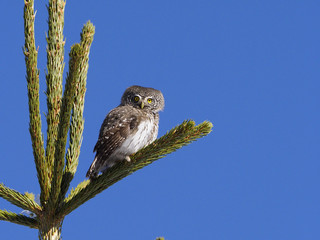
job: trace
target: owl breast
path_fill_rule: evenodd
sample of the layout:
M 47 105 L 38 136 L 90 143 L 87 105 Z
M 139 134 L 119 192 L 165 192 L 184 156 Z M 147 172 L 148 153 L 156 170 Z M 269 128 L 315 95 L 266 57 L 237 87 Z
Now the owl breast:
M 154 118 L 148 118 L 140 123 L 137 127 L 137 130 L 126 138 L 120 147 L 116 150 L 114 152 L 110 157 L 110 159 L 123 159 L 127 156 L 131 155 L 152 142 L 156 139 L 158 132 L 158 124 L 156 123 L 155 122 Z

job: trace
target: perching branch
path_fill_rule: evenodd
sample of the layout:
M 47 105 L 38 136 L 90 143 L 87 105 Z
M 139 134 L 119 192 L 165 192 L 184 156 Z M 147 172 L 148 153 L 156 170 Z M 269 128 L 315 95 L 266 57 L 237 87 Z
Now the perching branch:
M 24 28 L 25 40 L 24 51 L 27 74 L 26 76 L 27 82 L 29 105 L 29 118 L 30 116 L 29 130 L 31 137 L 34 159 L 37 171 L 38 181 L 40 186 L 41 192 L 41 197 L 40 197 L 42 204 L 48 196 L 49 192 L 49 180 L 48 175 L 45 169 L 45 160 L 44 145 L 42 137 L 41 126 L 41 122 L 39 102 L 39 71 L 37 67 L 37 55 L 38 53 L 35 45 L 34 28 L 35 13 L 34 12 L 34 4 L 33 0 L 25 0 L 24 13 Z
M 206 121 L 196 126 L 194 121 L 184 121 L 182 124 L 174 128 L 165 135 L 155 141 L 151 144 L 131 156 L 131 162 L 129 163 L 125 161 L 117 164 L 106 172 L 94 180 L 85 180 L 76 187 L 65 200 L 65 201 L 57 215 L 62 217 L 70 213 L 85 202 L 115 183 L 134 172 L 169 154 L 199 138 L 205 136 L 211 132 L 212 124 Z

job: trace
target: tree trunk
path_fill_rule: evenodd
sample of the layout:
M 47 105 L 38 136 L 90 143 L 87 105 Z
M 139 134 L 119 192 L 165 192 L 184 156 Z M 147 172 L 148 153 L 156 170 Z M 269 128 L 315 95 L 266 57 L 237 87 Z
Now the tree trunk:
M 57 225 L 52 225 L 52 221 L 51 223 L 51 225 L 49 221 L 47 222 L 42 222 L 39 229 L 39 240 L 58 240 L 62 239 L 61 237 L 62 221 L 56 224 Z

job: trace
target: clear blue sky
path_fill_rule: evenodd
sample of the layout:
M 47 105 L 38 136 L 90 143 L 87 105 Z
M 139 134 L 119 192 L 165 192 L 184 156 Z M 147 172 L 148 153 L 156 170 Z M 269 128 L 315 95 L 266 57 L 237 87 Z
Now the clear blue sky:
M 214 123 L 213 132 L 208 136 L 137 172 L 108 189 L 73 212 L 64 220 L 63 239 L 103 239 L 122 240 L 126 239 L 151 240 L 161 235 L 170 240 L 218 239 L 223 240 L 247 240 L 320 239 L 320 153 L 319 149 L 320 135 L 319 93 L 320 89 L 320 1 L 275 0 L 261 1 L 212 0 L 194 1 L 155 1 L 145 0 L 101 1 L 67 0 L 65 16 L 66 60 L 71 45 L 78 41 L 81 28 L 88 19 L 96 26 L 96 33 L 91 50 L 85 109 L 85 127 L 78 171 L 72 183 L 73 187 L 83 180 L 94 155 L 92 151 L 97 138 L 100 125 L 108 111 L 118 105 L 123 91 L 129 86 L 135 84 L 161 89 L 165 97 L 166 106 L 160 117 L 160 135 L 186 119 L 193 119 L 198 123 L 208 119 Z M 28 127 L 28 110 L 23 47 L 23 1 L 6 1 L 1 10 L 1 54 L 0 61 L 1 83 L 0 106 L 1 158 L 0 181 L 17 190 L 39 193 Z M 36 2 L 36 41 L 39 48 L 39 64 L 41 83 L 41 112 L 46 114 L 45 90 L 46 48 L 45 39 L 47 13 L 44 0 Z M 0 222 L 1 239 L 37 239 L 37 231 L 10 223 Z M 18 212 L 22 211 L 1 199 L 0 208 Z

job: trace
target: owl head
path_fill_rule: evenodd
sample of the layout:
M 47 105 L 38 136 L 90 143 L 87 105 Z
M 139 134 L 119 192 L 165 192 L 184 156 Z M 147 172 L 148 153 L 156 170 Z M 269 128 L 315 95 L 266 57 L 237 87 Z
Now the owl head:
M 121 106 L 130 105 L 136 108 L 138 108 L 146 111 L 150 111 L 154 113 L 156 113 L 164 109 L 164 98 L 161 92 L 161 91 L 152 88 L 148 88 L 139 86 L 132 86 L 128 88 L 127 88 L 124 93 L 121 99 Z

